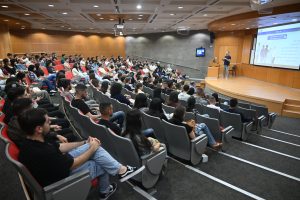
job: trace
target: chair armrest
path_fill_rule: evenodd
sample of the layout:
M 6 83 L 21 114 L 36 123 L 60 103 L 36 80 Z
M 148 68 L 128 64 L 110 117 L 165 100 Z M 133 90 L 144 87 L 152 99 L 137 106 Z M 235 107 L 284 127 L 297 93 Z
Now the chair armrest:
M 200 140 L 205 137 L 207 136 L 204 134 L 200 134 L 202 135 L 198 136 L 191 140 L 192 143 L 194 143 Z
M 225 133 L 229 131 L 233 130 L 233 127 L 232 126 L 228 126 L 221 131 L 223 133 Z
M 266 117 L 264 115 L 260 115 L 262 116 L 258 117 L 258 120 L 262 120 L 261 121 L 265 119 Z
M 204 151 L 206 146 L 207 146 L 208 139 L 206 135 L 204 134 L 201 135 L 197 137 L 192 140 L 191 141 L 191 147 L 194 148 L 195 152 L 197 152 L 199 154 L 203 154 Z
M 154 156 L 160 152 L 167 150 L 166 149 L 166 148 L 165 144 L 161 143 L 161 147 L 160 147 L 159 151 L 155 152 L 151 151 L 151 153 L 146 155 L 140 156 L 140 159 L 145 160 L 150 158 Z
M 84 171 L 76 173 L 66 178 L 52 184 L 43 188 L 45 192 L 46 199 L 58 199 L 56 200 L 63 199 L 71 199 L 75 200 L 86 199 L 87 196 L 91 186 L 91 178 L 88 170 L 84 170 Z
M 147 172 L 149 172 L 153 175 L 159 175 L 162 169 L 164 163 L 167 156 L 167 152 L 165 147 L 161 149 L 157 152 L 152 152 L 151 154 L 144 156 L 140 157 L 142 158 L 142 163 L 145 167 Z

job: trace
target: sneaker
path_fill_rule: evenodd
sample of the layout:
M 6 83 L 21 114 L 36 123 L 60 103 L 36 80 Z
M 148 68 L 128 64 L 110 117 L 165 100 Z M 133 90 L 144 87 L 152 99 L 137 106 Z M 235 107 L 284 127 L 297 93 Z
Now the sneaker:
M 54 90 L 50 90 L 50 93 L 56 93 L 58 91 Z
M 109 192 L 105 193 L 100 193 L 100 200 L 105 200 L 109 198 L 116 190 L 117 188 L 117 184 L 115 183 L 113 183 L 109 185 Z
M 130 167 L 132 166 L 127 165 L 127 171 L 124 173 L 119 175 L 119 181 L 122 182 L 126 181 L 136 175 L 143 171 L 145 168 L 145 166 L 143 166 L 139 168 L 135 167 Z

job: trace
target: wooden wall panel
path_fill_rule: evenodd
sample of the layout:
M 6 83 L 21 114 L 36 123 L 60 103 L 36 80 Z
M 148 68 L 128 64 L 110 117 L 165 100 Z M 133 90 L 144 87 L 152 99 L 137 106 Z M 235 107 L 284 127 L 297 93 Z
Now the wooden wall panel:
M 12 31 L 10 33 L 11 36 L 12 52 L 17 53 L 47 52 L 50 53 L 55 52 L 59 55 L 64 53 L 68 55 L 73 54 L 81 54 L 86 57 L 97 56 L 104 56 L 108 57 L 113 56 L 117 56 L 119 55 L 124 57 L 126 56 L 125 49 L 125 41 L 124 37 L 117 37 L 104 35 L 92 34 L 86 34 L 70 32 L 54 31 L 33 31 L 28 30 L 24 32 L 20 32 Z
M 11 52 L 11 47 L 10 36 L 8 28 L 5 24 L 0 24 L 0 58 L 5 58 L 7 54 L 7 53 Z

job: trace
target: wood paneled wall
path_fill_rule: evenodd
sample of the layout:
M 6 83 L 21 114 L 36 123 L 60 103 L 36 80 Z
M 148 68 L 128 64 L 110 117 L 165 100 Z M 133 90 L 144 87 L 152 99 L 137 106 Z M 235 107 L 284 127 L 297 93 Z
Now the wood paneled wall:
M 224 56 L 226 51 L 229 50 L 231 53 L 232 60 L 232 64 L 236 63 L 238 67 L 237 74 L 251 78 L 273 83 L 281 85 L 300 89 L 300 71 L 268 67 L 256 66 L 249 64 L 250 60 L 251 50 L 256 32 L 256 30 L 248 30 L 244 31 L 222 32 L 216 33 L 216 37 L 214 45 L 214 55 L 218 57 L 219 61 L 221 64 L 220 74 L 224 73 L 223 72 L 223 63 L 222 59 Z
M 11 48 L 10 35 L 8 28 L 5 24 L 0 24 L 0 58 L 5 58 L 8 52 L 11 52 Z
M 10 31 L 11 40 L 12 52 L 17 53 L 24 53 L 47 52 L 55 52 L 59 55 L 63 54 L 63 53 L 68 55 L 73 54 L 80 54 L 86 57 L 97 56 L 103 55 L 107 57 L 120 55 L 121 56 L 126 57 L 125 48 L 125 41 L 124 37 L 116 37 L 109 35 L 90 34 L 69 32 L 59 31 L 46 31 L 29 30 L 25 31 Z

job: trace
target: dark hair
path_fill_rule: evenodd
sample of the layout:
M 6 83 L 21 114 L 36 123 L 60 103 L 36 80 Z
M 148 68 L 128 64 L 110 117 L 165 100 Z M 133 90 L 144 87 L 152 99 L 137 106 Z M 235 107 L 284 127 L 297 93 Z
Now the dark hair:
M 153 91 L 153 98 L 160 98 L 161 100 L 161 88 L 155 88 Z
M 7 98 L 11 101 L 13 101 L 19 97 L 25 94 L 25 88 L 20 86 L 16 86 L 18 87 L 14 87 L 10 88 L 7 94 Z
M 189 89 L 190 88 L 189 85 L 184 85 L 183 87 L 183 91 L 186 91 L 186 93 Z
M 19 81 L 20 80 L 24 79 L 26 75 L 24 75 L 26 74 L 22 72 L 18 72 L 16 75 L 16 77 Z
M 29 98 L 18 98 L 20 99 L 15 99 L 12 104 L 12 111 L 14 116 L 17 116 L 24 112 L 26 110 L 30 108 L 31 108 L 32 103 L 33 103 L 31 99 Z
M 102 102 L 104 103 L 100 103 L 99 108 L 101 114 L 108 114 L 106 112 L 107 108 L 111 106 L 112 104 L 109 102 Z
M 190 87 L 187 93 L 189 95 L 194 95 L 195 91 L 196 90 L 192 87 Z
M 33 65 L 29 65 L 28 70 L 28 71 L 32 71 L 32 73 L 35 69 L 35 66 Z
M 188 98 L 187 103 L 186 111 L 188 112 L 192 112 L 195 107 L 196 101 L 196 99 L 192 96 Z
M 215 98 L 216 102 L 219 102 L 218 93 L 214 93 L 211 95 Z
M 170 79 L 167 83 L 168 87 L 171 89 L 173 86 L 173 81 L 171 80 Z
M 135 93 L 137 93 L 139 89 L 143 87 L 143 84 L 141 83 L 137 83 L 135 87 Z
M 122 85 L 119 83 L 114 82 L 111 86 L 110 91 L 111 96 L 113 96 L 121 94 L 122 89 Z
M 178 101 L 178 92 L 174 91 L 172 91 L 169 96 L 169 101 L 168 99 L 169 103 L 178 103 L 179 99 Z
M 148 107 L 147 98 L 147 96 L 143 93 L 139 93 L 138 95 L 137 93 L 135 100 L 134 105 L 133 107 L 138 109 L 146 107 Z
M 98 88 L 99 86 L 99 80 L 95 78 L 96 79 L 91 79 L 91 82 L 94 87 Z
M 161 99 L 157 98 L 153 98 L 151 102 L 150 101 L 149 109 L 149 113 L 154 113 L 156 112 L 163 113 L 162 104 L 162 103 Z
M 96 79 L 95 73 L 89 73 L 89 78 L 90 80 L 95 79 Z
M 71 80 L 64 78 L 60 79 L 60 80 L 58 84 L 59 86 L 65 89 L 69 86 L 71 85 Z
M 21 128 L 25 133 L 27 135 L 32 136 L 34 133 L 36 127 L 39 126 L 43 126 L 43 125 L 46 121 L 45 115 L 47 114 L 46 110 L 38 108 L 36 109 L 33 108 L 33 109 L 26 110 L 25 112 L 21 113 L 18 117 L 18 122 Z
M 183 106 L 180 105 L 176 107 L 174 111 L 173 117 L 172 118 L 179 120 L 181 123 L 184 119 L 184 115 L 186 111 L 186 108 Z
M 128 134 L 134 145 L 137 150 L 140 148 L 138 147 L 145 147 L 149 149 L 150 152 L 152 145 L 148 139 L 144 136 L 141 130 L 142 128 L 142 124 L 141 113 L 138 109 L 134 109 L 126 113 L 126 129 L 124 133 L 126 135 Z
M 7 79 L 5 83 L 7 85 L 13 83 L 17 83 L 18 81 L 19 80 L 15 77 L 11 77 Z
M 83 84 L 77 84 L 75 88 L 76 92 L 83 91 L 85 91 L 87 88 L 88 87 Z
M 236 98 L 232 98 L 229 103 L 230 107 L 234 108 L 235 107 L 238 105 L 238 100 Z

